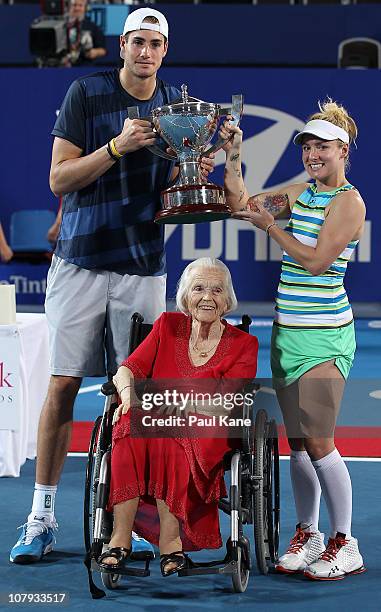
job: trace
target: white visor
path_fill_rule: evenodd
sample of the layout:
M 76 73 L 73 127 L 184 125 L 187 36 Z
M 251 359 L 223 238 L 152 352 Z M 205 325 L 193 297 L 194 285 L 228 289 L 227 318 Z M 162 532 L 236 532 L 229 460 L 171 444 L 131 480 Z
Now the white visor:
M 155 31 L 161 33 L 168 41 L 168 23 L 164 15 L 160 12 L 154 9 L 148 8 L 141 8 L 135 10 L 129 14 L 125 22 L 123 30 L 123 35 L 131 31 L 144 30 L 142 29 Z M 158 21 L 158 23 L 143 22 L 146 17 L 155 17 Z
M 349 144 L 349 134 L 343 129 L 326 120 L 310 120 L 305 126 L 302 131 L 295 136 L 293 140 L 294 144 L 302 144 L 303 136 L 307 134 L 312 135 L 327 141 L 338 139 L 345 143 Z

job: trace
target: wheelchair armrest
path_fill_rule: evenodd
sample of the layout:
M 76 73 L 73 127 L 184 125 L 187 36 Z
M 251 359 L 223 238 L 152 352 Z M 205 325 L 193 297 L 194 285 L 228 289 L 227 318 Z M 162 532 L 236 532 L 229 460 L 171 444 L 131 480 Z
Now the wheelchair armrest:
M 111 396 L 109 395 L 117 394 L 117 390 L 113 382 L 111 381 L 107 381 L 102 385 L 101 390 L 102 394 L 106 396 Z

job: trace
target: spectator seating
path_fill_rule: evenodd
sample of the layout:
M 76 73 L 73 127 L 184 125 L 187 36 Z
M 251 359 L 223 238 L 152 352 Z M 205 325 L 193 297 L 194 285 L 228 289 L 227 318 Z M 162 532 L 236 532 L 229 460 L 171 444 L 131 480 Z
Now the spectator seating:
M 10 225 L 10 246 L 14 252 L 14 259 L 29 259 L 34 260 L 50 258 L 52 248 L 47 239 L 47 234 L 48 230 L 54 222 L 56 217 L 55 213 L 50 210 L 35 210 L 22 210 L 13 212 L 11 216 Z
M 381 43 L 375 39 L 359 37 L 357 38 L 351 38 L 343 40 L 339 45 L 338 52 L 338 67 L 341 68 L 363 69 L 372 68 L 380 68 L 381 64 Z

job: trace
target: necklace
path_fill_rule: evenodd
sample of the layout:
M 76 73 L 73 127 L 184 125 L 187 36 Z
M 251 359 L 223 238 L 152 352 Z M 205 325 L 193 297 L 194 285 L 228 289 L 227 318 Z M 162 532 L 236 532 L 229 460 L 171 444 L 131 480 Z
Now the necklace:
M 207 350 L 200 349 L 196 347 L 196 344 L 193 344 L 191 340 L 190 342 L 191 348 L 193 351 L 198 353 L 201 358 L 203 358 L 207 357 L 210 352 L 217 347 L 221 339 L 224 330 L 222 327 L 220 334 L 220 336 L 216 343 L 210 348 Z
M 208 350 L 204 350 L 198 349 L 195 345 L 191 345 L 192 350 L 195 352 L 199 353 L 199 355 L 202 359 L 203 358 L 207 357 L 210 352 L 215 348 L 216 348 L 219 343 L 220 340 L 218 340 L 218 342 Z

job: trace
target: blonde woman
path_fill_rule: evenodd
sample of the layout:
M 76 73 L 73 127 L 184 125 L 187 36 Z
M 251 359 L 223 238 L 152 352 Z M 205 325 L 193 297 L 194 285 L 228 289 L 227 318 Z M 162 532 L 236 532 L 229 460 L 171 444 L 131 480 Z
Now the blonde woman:
M 271 363 L 275 388 L 284 419 L 291 449 L 290 469 L 297 516 L 296 532 L 287 551 L 279 560 L 276 570 L 286 573 L 303 572 L 308 578 L 320 580 L 340 579 L 350 574 L 364 571 L 363 560 L 358 548 L 358 542 L 351 534 L 352 492 L 350 476 L 344 462 L 335 446 L 334 432 L 345 383 L 353 361 L 356 346 L 352 311 L 343 284 L 347 264 L 363 231 L 365 216 L 365 205 L 358 191 L 346 178 L 350 146 L 357 136 L 357 125 L 342 106 L 328 98 L 308 120 L 303 130 L 295 136 L 294 143 L 302 148 L 302 163 L 312 182 L 290 185 L 276 193 L 265 193 L 250 197 L 243 182 L 241 170 L 241 154 L 242 132 L 226 123 L 221 130 L 223 137 L 234 134 L 234 139 L 224 148 L 227 154 L 225 185 L 229 204 L 233 210 L 233 217 L 247 221 L 266 232 L 283 250 L 282 270 L 277 294 L 272 339 Z M 318 526 L 321 493 L 328 508 L 331 532 L 326 547 Z M 290 218 L 285 230 L 276 221 L 281 218 Z

